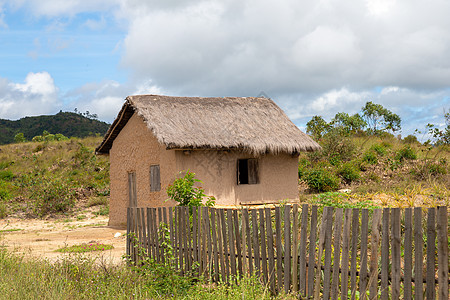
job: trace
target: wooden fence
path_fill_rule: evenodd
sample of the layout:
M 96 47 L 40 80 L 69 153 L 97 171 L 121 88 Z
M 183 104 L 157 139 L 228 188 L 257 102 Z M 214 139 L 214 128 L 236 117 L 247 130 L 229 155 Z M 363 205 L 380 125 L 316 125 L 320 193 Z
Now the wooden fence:
M 447 207 L 421 208 L 347 209 L 304 205 L 254 209 L 237 209 L 193 208 L 191 213 L 187 207 L 153 208 L 129 208 L 127 212 L 128 222 L 127 254 L 138 264 L 145 255 L 158 262 L 171 264 L 182 274 L 203 275 L 207 280 L 229 282 L 244 274 L 255 274 L 273 293 L 298 291 L 300 297 L 321 299 L 449 299 L 449 240 Z

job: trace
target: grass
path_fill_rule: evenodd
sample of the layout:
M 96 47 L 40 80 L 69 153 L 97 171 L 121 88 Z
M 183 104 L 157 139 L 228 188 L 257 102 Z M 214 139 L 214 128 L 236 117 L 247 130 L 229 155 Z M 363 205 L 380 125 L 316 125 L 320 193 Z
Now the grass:
M 42 217 L 50 214 L 71 213 L 78 203 L 82 200 L 93 198 L 97 198 L 87 202 L 89 206 L 107 206 L 109 191 L 109 164 L 108 157 L 94 155 L 94 149 L 101 141 L 102 137 L 89 137 L 84 139 L 74 138 L 64 141 L 40 142 L 30 142 L 17 144 L 3 145 L 0 154 L 0 198 L 7 201 L 8 209 L 8 214 L 24 212 L 29 216 L 37 216 Z
M 51 262 L 44 259 L 24 257 L 23 255 L 17 255 L 0 248 L 0 293 L 3 299 L 140 299 L 256 299 L 298 299 L 292 295 L 271 296 L 264 287 L 254 278 L 244 278 L 239 280 L 238 284 L 207 284 L 194 278 L 188 278 L 182 277 L 168 267 L 150 262 L 140 272 L 123 264 L 112 264 L 99 257 L 95 259 L 81 254 L 71 254 L 55 262 Z
M 375 205 L 380 206 L 400 207 L 449 205 L 450 167 L 450 146 L 429 147 L 419 143 L 407 144 L 393 136 L 381 137 L 370 136 L 350 138 L 353 150 L 337 148 L 333 151 L 342 151 L 342 153 L 331 154 L 326 152 L 320 153 L 304 153 L 300 155 L 299 168 L 300 184 L 300 198 L 302 202 L 318 204 L 317 197 L 321 198 L 320 193 L 327 192 L 335 192 L 340 189 L 351 189 L 350 195 L 338 201 L 332 197 L 318 201 L 334 206 L 338 205 L 352 207 L 357 204 L 369 199 L 368 194 L 378 194 L 380 199 L 375 201 Z M 338 176 L 340 180 L 339 185 L 330 190 L 325 189 L 317 191 L 317 187 L 326 180 L 325 176 L 317 178 L 313 183 L 308 176 L 312 167 L 330 176 Z M 319 142 L 323 144 L 330 141 L 324 140 Z M 331 147 L 324 147 L 325 150 Z
M 0 230 L 0 233 L 14 232 L 18 231 L 22 231 L 24 229 L 17 228 L 13 228 L 15 229 L 10 229 Z
M 65 247 L 55 250 L 56 252 L 67 253 L 81 253 L 98 251 L 102 251 L 109 250 L 114 248 L 112 245 L 99 243 L 90 243 L 88 244 L 84 243 L 79 245 L 74 245 L 67 247 Z

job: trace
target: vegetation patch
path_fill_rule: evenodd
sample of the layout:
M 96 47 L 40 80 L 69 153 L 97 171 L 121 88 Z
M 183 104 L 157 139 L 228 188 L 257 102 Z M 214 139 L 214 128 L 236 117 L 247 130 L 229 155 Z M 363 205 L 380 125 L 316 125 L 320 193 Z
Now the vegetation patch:
M 99 243 L 82 243 L 84 244 L 69 246 L 70 247 L 65 247 L 55 250 L 56 252 L 67 253 L 81 253 L 98 251 L 102 251 L 109 250 L 114 248 L 112 245 Z

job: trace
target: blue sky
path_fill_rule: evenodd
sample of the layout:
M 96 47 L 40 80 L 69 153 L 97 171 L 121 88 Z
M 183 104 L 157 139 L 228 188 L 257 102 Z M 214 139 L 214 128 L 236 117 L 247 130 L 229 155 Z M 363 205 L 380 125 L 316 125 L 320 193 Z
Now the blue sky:
M 338 112 L 357 113 L 368 100 L 379 103 L 401 116 L 403 123 L 403 137 L 431 122 L 444 127 L 444 110 L 450 110 L 450 3 L 443 0 L 418 1 L 396 0 L 349 0 L 344 2 L 335 0 L 309 1 L 283 0 L 276 3 L 266 0 L 195 0 L 191 1 L 79 0 L 56 1 L 52 0 L 0 0 L 0 118 L 15 119 L 30 115 L 53 114 L 60 110 L 71 111 L 76 109 L 98 114 L 101 119 L 111 123 L 127 95 L 147 93 L 194 96 L 257 96 L 262 90 L 272 98 L 301 129 L 313 115 L 320 115 L 329 120 Z

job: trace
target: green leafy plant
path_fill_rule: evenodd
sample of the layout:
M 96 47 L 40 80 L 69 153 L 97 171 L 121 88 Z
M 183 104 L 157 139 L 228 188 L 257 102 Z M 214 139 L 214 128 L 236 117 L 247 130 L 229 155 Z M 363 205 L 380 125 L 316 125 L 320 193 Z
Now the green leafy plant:
M 84 244 L 75 245 L 67 247 L 65 247 L 55 250 L 56 252 L 69 253 L 81 253 L 98 251 L 102 251 L 109 250 L 114 248 L 113 246 L 109 244 L 95 243 L 82 243 Z
M 346 183 L 350 183 L 359 179 L 360 177 L 360 172 L 356 165 L 351 162 L 348 162 L 341 165 L 338 170 L 337 173 Z
M 188 170 L 185 175 L 181 178 L 175 179 L 173 183 L 167 187 L 167 194 L 169 198 L 179 203 L 180 206 L 186 206 L 190 207 L 199 206 L 203 206 L 202 201 L 206 198 L 205 206 L 214 206 L 215 202 L 215 198 L 213 196 L 209 196 L 205 195 L 204 189 L 200 187 L 195 186 L 196 183 L 201 183 L 203 182 L 195 177 L 195 173 L 191 172 Z M 183 172 L 180 172 L 181 175 Z
M 401 162 L 406 159 L 408 160 L 417 159 L 417 156 L 415 151 L 408 145 L 397 151 L 395 155 L 395 159 Z
M 363 159 L 363 161 L 368 163 L 369 164 L 374 165 L 378 163 L 378 158 L 375 152 L 374 152 L 370 150 L 365 152 L 362 159 Z
M 74 206 L 75 202 L 75 192 L 68 183 L 58 179 L 48 178 L 44 178 L 40 185 L 34 185 L 33 197 L 35 200 L 35 210 L 40 217 L 49 213 L 66 212 Z
M 326 192 L 336 190 L 339 188 L 339 178 L 327 169 L 323 167 L 318 167 L 306 172 L 302 179 L 307 183 L 310 190 L 320 192 Z

